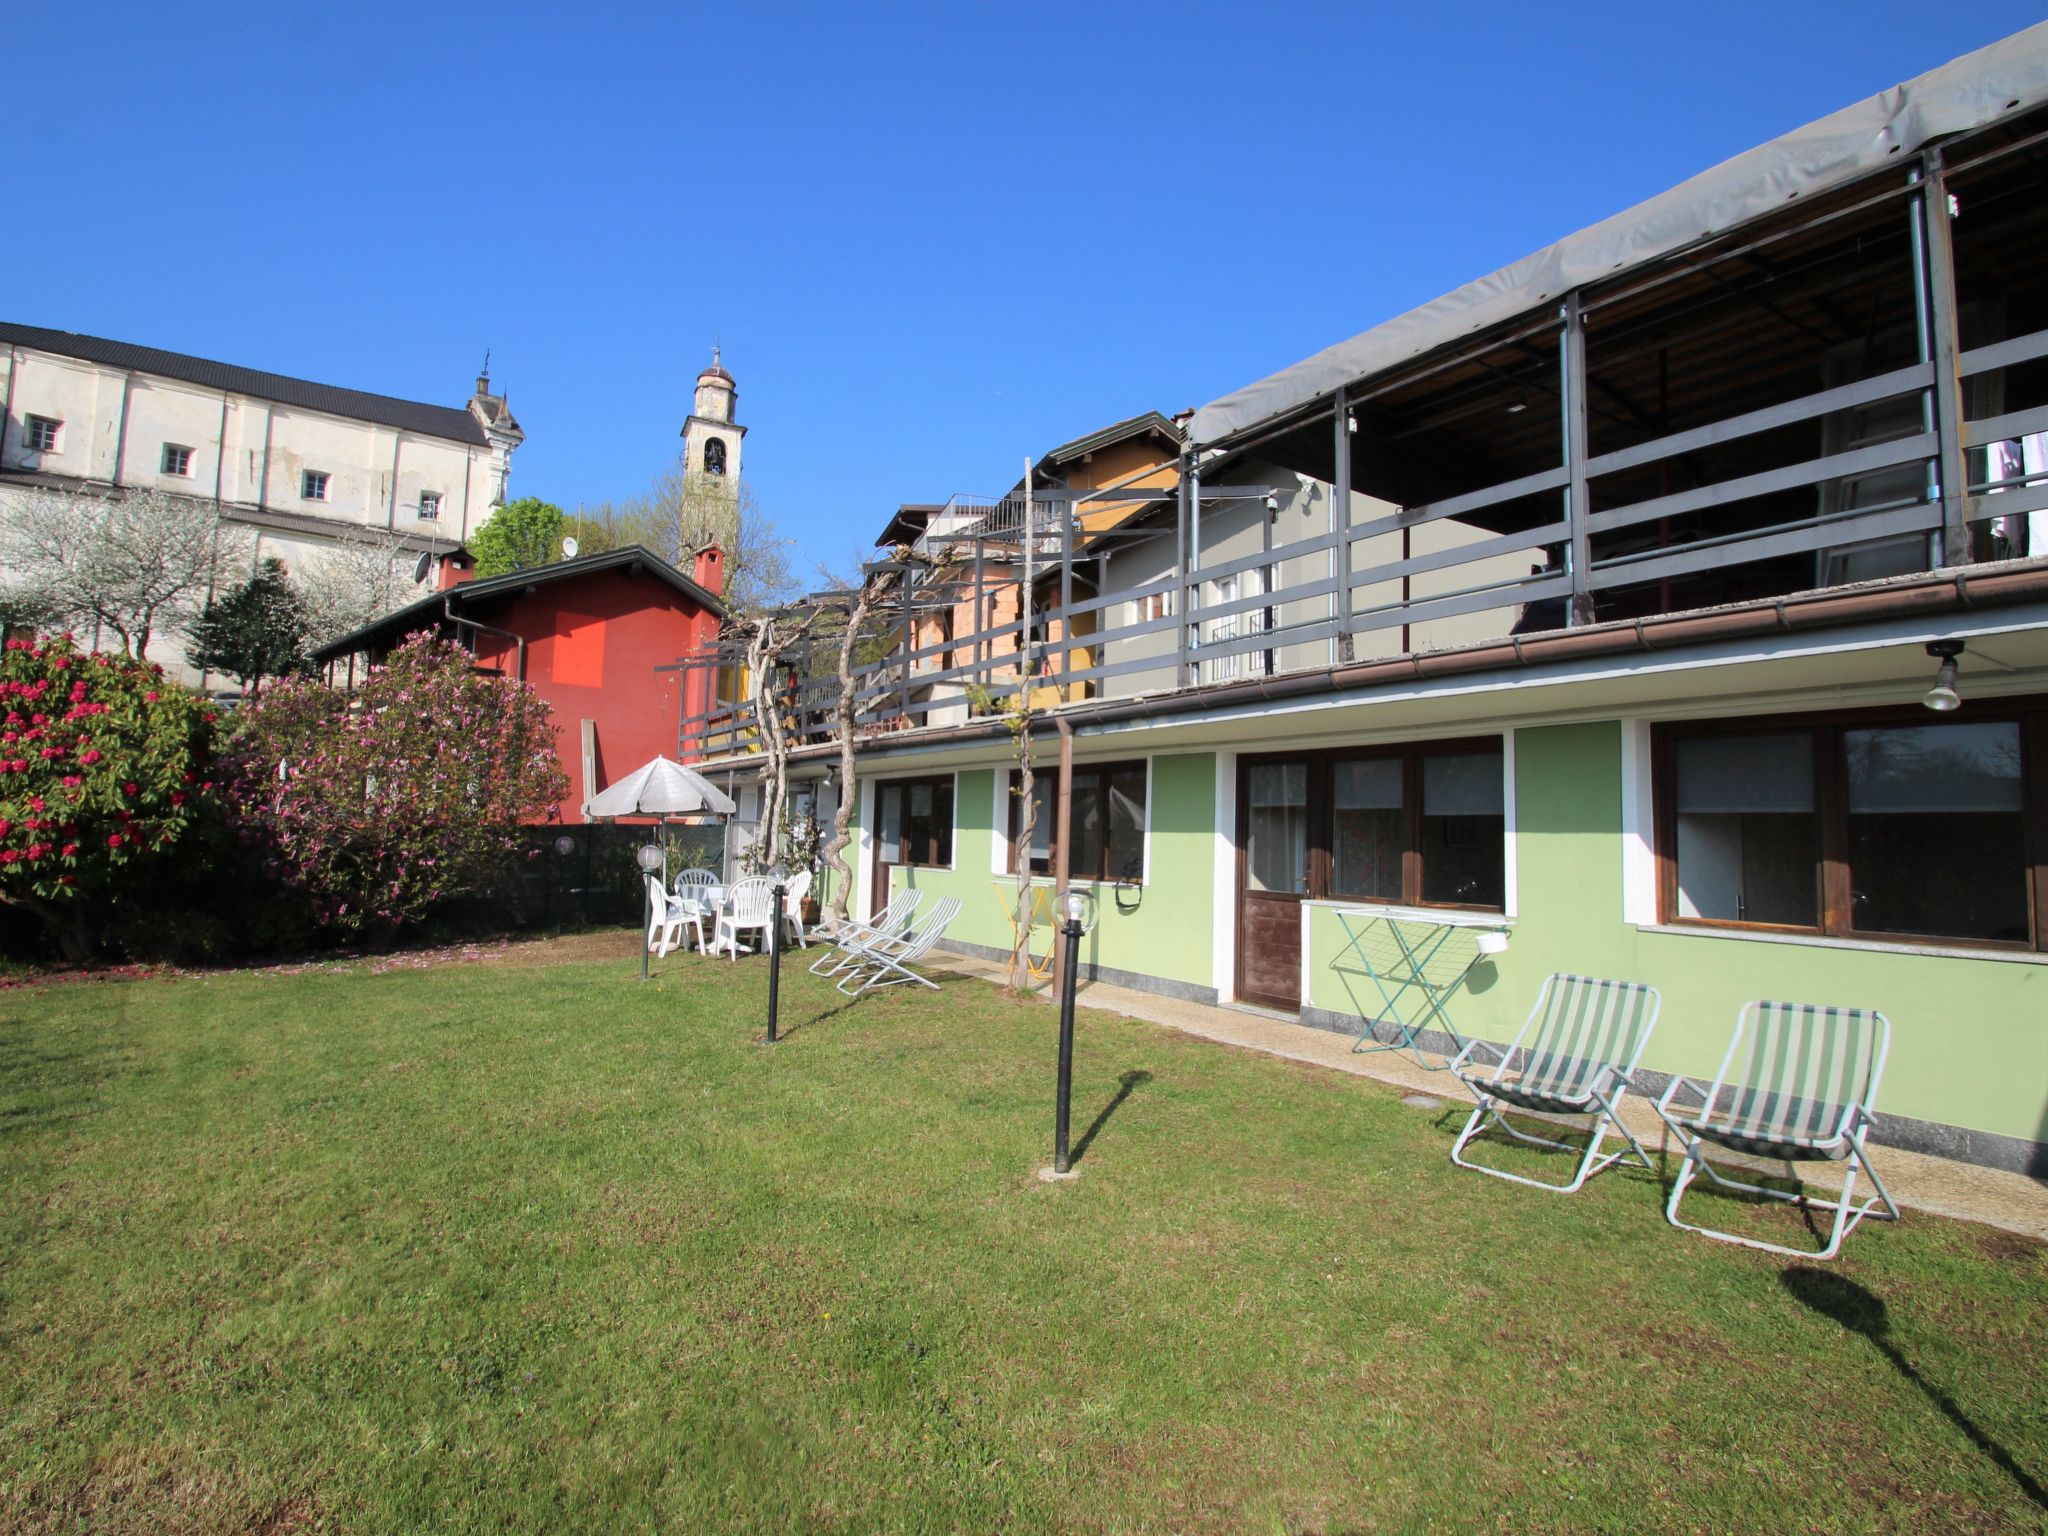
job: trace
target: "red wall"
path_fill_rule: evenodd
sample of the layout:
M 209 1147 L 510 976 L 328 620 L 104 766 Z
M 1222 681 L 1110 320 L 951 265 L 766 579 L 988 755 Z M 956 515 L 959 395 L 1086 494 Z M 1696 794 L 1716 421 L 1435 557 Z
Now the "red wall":
M 569 781 L 559 812 L 564 823 L 580 823 L 584 792 L 580 723 L 587 718 L 596 723 L 596 792 L 658 755 L 677 756 L 681 712 L 680 673 L 654 670 L 716 639 L 718 619 L 656 576 L 615 568 L 550 582 L 474 616 L 527 639 L 526 680 L 555 710 L 559 759 Z M 517 650 L 509 640 L 478 633 L 477 661 L 516 674 Z

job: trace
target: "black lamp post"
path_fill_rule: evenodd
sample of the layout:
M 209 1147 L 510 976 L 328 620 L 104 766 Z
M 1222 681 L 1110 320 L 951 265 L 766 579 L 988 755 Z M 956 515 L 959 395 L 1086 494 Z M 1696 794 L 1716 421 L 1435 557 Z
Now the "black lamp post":
M 1055 1122 L 1054 1174 L 1063 1175 L 1070 1173 L 1069 1131 L 1075 1001 L 1080 939 L 1093 925 L 1096 901 L 1089 890 L 1069 888 L 1060 895 L 1058 906 L 1062 919 L 1060 931 L 1065 947 L 1062 963 Z
M 653 915 L 653 893 L 647 877 L 665 865 L 664 851 L 658 844 L 650 842 L 639 847 L 635 855 L 636 862 L 642 873 L 643 897 L 643 947 L 641 980 L 648 980 L 651 943 L 651 931 Z
M 560 936 L 562 929 L 562 874 L 567 861 L 577 850 L 576 838 L 565 833 L 556 838 L 552 844 L 555 857 L 551 871 L 552 903 L 556 936 Z
M 779 877 L 772 888 L 772 907 L 769 931 L 768 948 L 771 969 L 768 981 L 767 1026 L 766 1043 L 776 1043 L 778 1039 L 779 975 L 787 887 Z

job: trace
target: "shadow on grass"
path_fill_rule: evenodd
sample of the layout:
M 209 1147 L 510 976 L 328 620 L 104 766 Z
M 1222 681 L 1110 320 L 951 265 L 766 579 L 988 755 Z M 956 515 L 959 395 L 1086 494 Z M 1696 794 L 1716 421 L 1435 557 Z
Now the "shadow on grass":
M 793 1022 L 778 1020 L 778 1040 L 785 1040 L 852 1010 L 866 998 L 877 995 L 876 990 L 849 995 L 841 994 L 843 1001 L 811 1017 Z M 934 971 L 928 973 L 933 980 L 943 983 L 947 981 L 963 981 L 970 978 L 958 973 Z M 763 1032 L 755 1037 L 758 1043 L 766 1043 L 765 1026 Z M 884 992 L 895 989 L 877 989 Z
M 1071 1149 L 1070 1161 L 1076 1163 L 1082 1159 L 1097 1136 L 1113 1115 L 1139 1086 L 1152 1080 L 1152 1073 L 1141 1069 L 1134 1069 L 1122 1073 L 1119 1079 L 1120 1086 L 1117 1092 L 1084 1131 Z
M 2038 1508 L 2048 1509 L 2048 1492 L 1999 1444 L 1974 1423 L 1945 1391 L 1926 1380 L 1885 1336 L 1889 1325 L 1884 1301 L 1841 1273 L 1796 1265 L 1781 1272 L 1780 1282 L 1789 1294 L 1807 1308 L 1868 1339 L 1901 1375 L 1917 1387 L 1977 1448 L 2011 1478 L 2025 1496 Z

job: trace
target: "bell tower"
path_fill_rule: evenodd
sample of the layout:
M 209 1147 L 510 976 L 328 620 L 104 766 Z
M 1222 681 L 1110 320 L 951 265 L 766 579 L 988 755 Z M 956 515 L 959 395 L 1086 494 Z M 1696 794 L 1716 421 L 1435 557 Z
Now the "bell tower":
M 708 489 L 722 489 L 727 496 L 736 496 L 741 470 L 742 447 L 747 428 L 736 421 L 736 386 L 732 375 L 722 367 L 719 348 L 715 347 L 712 363 L 696 380 L 693 408 L 682 429 L 684 470 L 688 483 Z

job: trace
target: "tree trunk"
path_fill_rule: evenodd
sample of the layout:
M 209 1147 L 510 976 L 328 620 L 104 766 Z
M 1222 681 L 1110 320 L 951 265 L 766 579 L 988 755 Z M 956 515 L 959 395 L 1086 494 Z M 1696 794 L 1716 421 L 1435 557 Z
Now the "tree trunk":
M 856 782 L 855 732 L 857 683 L 852 660 L 860 632 L 884 584 L 880 576 L 863 581 L 850 610 L 837 657 L 838 702 L 835 721 L 839 759 L 839 795 L 834 814 L 833 834 L 822 852 L 822 862 L 840 877 L 833 884 L 829 910 L 836 923 L 847 922 L 855 877 L 843 854 L 851 840 L 850 827 L 855 806 Z
M 0 897 L 0 904 L 18 907 L 34 915 L 45 925 L 58 947 L 61 956 L 67 963 L 82 966 L 91 960 L 95 946 L 85 904 L 82 900 L 54 903 L 30 894 Z

